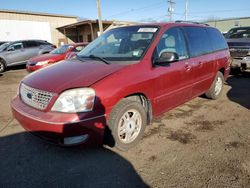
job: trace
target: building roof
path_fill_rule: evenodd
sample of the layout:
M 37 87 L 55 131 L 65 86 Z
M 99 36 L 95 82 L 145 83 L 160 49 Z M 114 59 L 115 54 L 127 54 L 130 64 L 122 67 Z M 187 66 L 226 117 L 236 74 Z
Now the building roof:
M 226 21 L 233 20 L 246 19 L 250 19 L 250 17 L 233 17 L 235 18 L 231 18 L 219 19 L 213 19 L 205 21 L 205 22 L 209 22 L 220 21 Z
M 72 18 L 77 18 L 77 16 L 70 15 L 56 14 L 47 13 L 37 12 L 24 11 L 14 10 L 0 9 L 0 13 L 9 13 L 20 14 L 33 15 L 44 16 L 57 17 Z
M 75 22 L 77 23 L 70 24 L 56 28 L 59 29 L 63 29 L 70 28 L 82 25 L 89 24 L 98 24 L 98 20 L 82 20 L 84 21 Z M 105 24 L 111 24 L 109 25 L 113 24 L 113 21 L 111 21 L 103 20 L 102 23 Z

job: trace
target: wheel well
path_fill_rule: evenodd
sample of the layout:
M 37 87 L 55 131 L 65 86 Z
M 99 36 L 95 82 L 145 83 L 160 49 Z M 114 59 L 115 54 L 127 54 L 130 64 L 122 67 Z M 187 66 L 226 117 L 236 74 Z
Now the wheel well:
M 224 77 L 225 68 L 222 68 L 218 71 L 221 72 L 223 75 Z
M 136 101 L 140 102 L 145 109 L 147 114 L 147 124 L 150 124 L 152 119 L 152 106 L 150 102 L 144 94 L 140 93 L 136 93 L 136 94 L 129 95 L 124 98 L 128 98 L 134 101 Z

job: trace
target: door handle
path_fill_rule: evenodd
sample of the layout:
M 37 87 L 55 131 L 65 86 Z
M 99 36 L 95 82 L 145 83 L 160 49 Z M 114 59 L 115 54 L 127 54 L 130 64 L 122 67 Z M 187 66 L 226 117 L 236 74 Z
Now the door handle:
M 188 71 L 192 68 L 187 61 L 185 64 L 185 69 Z

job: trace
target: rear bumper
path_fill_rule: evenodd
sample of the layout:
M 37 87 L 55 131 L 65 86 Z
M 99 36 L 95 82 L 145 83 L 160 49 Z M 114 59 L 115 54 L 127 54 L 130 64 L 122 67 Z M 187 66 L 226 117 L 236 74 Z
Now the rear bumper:
M 51 112 L 44 112 L 40 111 L 28 106 L 21 101 L 18 96 L 12 100 L 11 104 L 12 112 L 14 116 L 22 126 L 25 129 L 29 132 L 41 138 L 59 145 L 69 145 L 65 143 L 65 139 L 84 135 L 88 137 L 78 145 L 84 143 L 87 145 L 100 145 L 103 141 L 104 129 L 106 125 L 106 121 L 104 115 L 97 116 L 89 118 L 85 118 L 79 119 L 80 116 L 76 114 L 70 114 Z

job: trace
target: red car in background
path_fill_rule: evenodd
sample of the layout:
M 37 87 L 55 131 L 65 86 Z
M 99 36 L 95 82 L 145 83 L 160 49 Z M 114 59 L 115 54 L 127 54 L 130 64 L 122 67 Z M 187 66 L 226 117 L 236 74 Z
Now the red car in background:
M 37 70 L 43 68 L 60 61 L 65 59 L 66 56 L 72 57 L 84 48 L 88 43 L 75 43 L 73 44 L 69 44 L 63 45 L 47 54 L 45 54 L 32 58 L 27 62 L 26 67 L 26 68 L 28 72 L 32 72 Z M 68 57 L 67 59 L 69 59 Z

